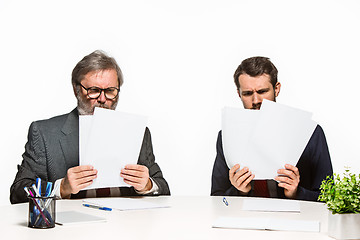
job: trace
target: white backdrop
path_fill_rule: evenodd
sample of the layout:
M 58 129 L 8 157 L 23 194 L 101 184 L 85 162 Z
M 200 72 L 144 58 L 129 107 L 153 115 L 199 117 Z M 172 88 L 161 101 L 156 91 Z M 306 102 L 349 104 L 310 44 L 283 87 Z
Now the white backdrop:
M 102 49 L 116 58 L 124 74 L 125 82 L 121 90 L 118 110 L 122 111 L 148 115 L 155 156 L 169 184 L 173 195 L 210 195 L 212 165 L 216 154 L 215 147 L 217 134 L 221 125 L 221 108 L 225 106 L 243 106 L 237 96 L 232 76 L 236 68 L 244 58 L 258 55 L 270 57 L 279 70 L 279 77 L 282 87 L 278 102 L 313 112 L 314 118 L 325 130 L 335 172 L 342 172 L 344 166 L 351 166 L 354 172 L 360 170 L 359 138 L 360 126 L 358 89 L 360 89 L 359 73 L 360 39 L 359 35 L 360 1 L 316 1 L 310 0 L 294 1 L 184 0 L 180 1 L 152 0 L 124 1 L 112 0 L 92 1 L 86 0 L 76 1 L 64 0 L 60 1 L 34 0 L 9 1 L 0 0 L 0 42 L 1 96 L 2 102 L 0 150 L 2 173 L 0 205 L 9 204 L 9 189 L 16 173 L 16 165 L 21 163 L 29 125 L 32 121 L 51 117 L 71 111 L 76 104 L 71 85 L 71 72 L 76 63 L 84 56 L 97 49 Z

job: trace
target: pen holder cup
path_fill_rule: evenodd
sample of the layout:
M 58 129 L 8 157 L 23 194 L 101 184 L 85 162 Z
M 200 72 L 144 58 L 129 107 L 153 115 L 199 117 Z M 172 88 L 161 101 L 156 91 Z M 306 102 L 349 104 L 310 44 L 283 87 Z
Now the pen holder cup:
M 28 227 L 35 228 L 39 228 L 43 229 L 56 227 L 55 226 L 55 220 L 56 214 L 55 216 L 56 211 L 55 209 L 56 205 L 56 201 L 55 197 L 29 197 L 29 206 L 28 223 Z

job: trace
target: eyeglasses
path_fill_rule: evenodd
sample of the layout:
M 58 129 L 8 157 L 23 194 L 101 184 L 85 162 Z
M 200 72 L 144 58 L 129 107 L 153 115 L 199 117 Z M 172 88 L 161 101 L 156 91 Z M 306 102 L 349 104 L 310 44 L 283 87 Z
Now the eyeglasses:
M 90 87 L 88 88 L 84 87 L 80 82 L 79 84 L 80 86 L 84 88 L 87 92 L 87 96 L 91 99 L 96 99 L 100 96 L 102 92 L 104 92 L 105 98 L 109 100 L 113 100 L 114 99 L 118 96 L 120 89 L 120 88 L 111 87 L 104 89 L 97 87 Z

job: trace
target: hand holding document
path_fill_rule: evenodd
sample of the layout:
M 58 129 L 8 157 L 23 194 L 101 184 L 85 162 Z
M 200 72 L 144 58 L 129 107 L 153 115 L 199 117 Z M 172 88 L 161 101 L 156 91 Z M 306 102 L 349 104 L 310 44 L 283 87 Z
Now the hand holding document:
M 277 174 L 277 170 L 284 168 L 285 163 L 295 166 L 300 157 L 317 125 L 311 118 L 311 113 L 266 100 L 264 100 L 260 110 L 254 110 L 231 108 L 224 108 L 222 114 L 222 136 L 224 153 L 228 167 L 231 168 L 236 164 L 240 164 L 241 168 L 247 166 L 255 176 L 255 179 L 273 179 Z
M 138 159 L 141 147 L 146 126 L 147 117 L 100 108 L 96 108 L 93 116 L 80 116 L 79 121 L 80 128 L 79 137 L 79 159 L 80 165 L 92 165 L 98 172 L 97 177 L 90 186 L 84 189 L 111 187 L 130 186 L 124 182 L 120 175 L 121 169 L 127 164 L 136 164 Z

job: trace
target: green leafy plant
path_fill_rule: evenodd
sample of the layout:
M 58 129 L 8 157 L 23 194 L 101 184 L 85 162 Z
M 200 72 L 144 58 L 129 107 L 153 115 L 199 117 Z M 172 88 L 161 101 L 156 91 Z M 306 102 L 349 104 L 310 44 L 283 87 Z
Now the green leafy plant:
M 320 188 L 321 191 L 318 200 L 325 202 L 328 208 L 333 214 L 350 213 L 360 213 L 360 175 L 352 174 L 349 169 L 345 169 L 342 179 L 339 174 L 334 173 L 333 177 L 328 177 L 322 181 Z

